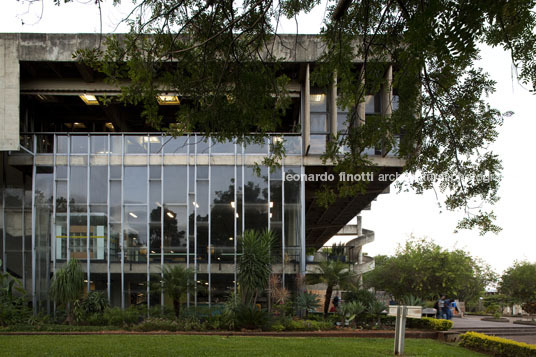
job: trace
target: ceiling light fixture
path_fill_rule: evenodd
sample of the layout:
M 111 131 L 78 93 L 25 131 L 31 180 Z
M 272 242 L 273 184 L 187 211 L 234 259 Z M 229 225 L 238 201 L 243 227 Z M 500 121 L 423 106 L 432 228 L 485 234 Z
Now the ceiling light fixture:
M 134 218 L 138 218 L 138 216 L 132 212 L 129 212 L 129 215 Z
M 83 94 L 79 96 L 85 103 L 87 105 L 99 105 L 99 102 L 96 96 L 95 95 L 87 94 Z
M 161 105 L 180 105 L 180 101 L 177 95 L 158 95 L 157 98 L 158 104 Z

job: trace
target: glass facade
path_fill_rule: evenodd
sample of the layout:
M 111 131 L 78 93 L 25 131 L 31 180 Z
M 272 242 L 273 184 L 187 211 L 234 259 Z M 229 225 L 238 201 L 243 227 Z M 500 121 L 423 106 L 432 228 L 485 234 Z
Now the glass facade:
M 261 166 L 259 176 L 252 165 L 266 155 L 269 145 L 255 144 L 248 147 L 232 142 L 212 143 L 194 135 L 174 138 L 158 135 L 102 134 L 70 135 L 56 134 L 48 136 L 50 152 L 27 154 L 25 165 L 10 165 L 8 153 L 2 154 L 2 174 L 0 205 L 1 256 L 4 263 L 3 268 L 23 280 L 28 291 L 32 292 L 34 305 L 38 311 L 52 311 L 47 289 L 54 272 L 72 258 L 80 260 L 85 272 L 86 291 L 96 290 L 105 291 L 113 305 L 125 308 L 132 305 L 152 306 L 169 303 L 162 295 L 151 292 L 151 280 L 161 274 L 164 264 L 181 264 L 194 269 L 198 287 L 189 293 L 188 305 L 211 305 L 221 303 L 230 291 L 236 290 L 237 264 L 240 254 L 240 238 L 245 229 L 273 230 L 277 238 L 274 269 L 289 275 L 300 273 L 305 267 L 302 252 L 304 222 L 302 205 L 303 183 L 283 181 L 284 173 L 301 173 L 302 166 L 283 166 L 274 170 Z M 301 155 L 301 141 L 299 136 L 291 136 L 285 142 L 289 149 L 286 155 Z

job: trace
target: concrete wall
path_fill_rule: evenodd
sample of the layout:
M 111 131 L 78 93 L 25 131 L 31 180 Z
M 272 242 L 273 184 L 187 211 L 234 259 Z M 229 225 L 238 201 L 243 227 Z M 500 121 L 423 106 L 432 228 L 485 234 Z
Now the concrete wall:
M 12 35 L 3 35 L 0 39 L 0 151 L 19 150 L 19 105 L 20 99 L 19 95 L 20 77 L 20 70 L 18 56 L 18 36 L 14 34 Z

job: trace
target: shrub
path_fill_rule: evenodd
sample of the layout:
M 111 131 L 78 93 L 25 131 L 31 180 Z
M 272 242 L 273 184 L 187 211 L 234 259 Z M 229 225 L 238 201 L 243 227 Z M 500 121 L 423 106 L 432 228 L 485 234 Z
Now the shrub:
M 285 326 L 283 324 L 279 323 L 276 323 L 272 325 L 271 328 L 272 331 L 280 332 L 285 330 Z
M 103 319 L 106 321 L 107 325 L 114 326 L 121 326 L 125 325 L 130 326 L 139 322 L 142 320 L 142 312 L 137 308 L 132 306 L 124 310 L 117 307 L 112 308 L 108 308 L 104 311 L 103 315 Z
M 291 331 L 317 331 L 328 330 L 333 329 L 334 324 L 329 321 L 304 320 L 303 320 L 288 320 L 284 330 Z
M 467 348 L 506 357 L 512 356 L 513 357 L 532 357 L 536 356 L 536 345 L 529 345 L 525 343 L 515 341 L 493 336 L 488 336 L 484 334 L 473 332 L 468 332 L 461 335 L 461 340 L 460 345 Z
M 234 317 L 235 321 L 234 322 L 235 327 L 239 329 L 261 329 L 267 327 L 270 319 L 270 315 L 267 311 L 259 309 L 254 305 L 238 305 Z
M 453 327 L 453 322 L 449 320 L 424 317 L 420 319 L 407 318 L 407 328 L 414 328 L 431 330 L 442 331 L 446 331 Z
M 134 327 L 134 330 L 139 331 L 147 332 L 148 331 L 179 331 L 181 326 L 175 321 L 163 318 L 151 318 L 146 319 L 142 322 Z

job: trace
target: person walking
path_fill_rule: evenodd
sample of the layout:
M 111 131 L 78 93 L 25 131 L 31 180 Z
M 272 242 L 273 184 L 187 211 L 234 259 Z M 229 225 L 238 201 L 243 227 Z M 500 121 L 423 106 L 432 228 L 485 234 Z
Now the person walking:
M 437 303 L 433 306 L 436 310 L 436 318 L 438 319 L 442 319 L 443 317 L 443 309 L 445 301 L 445 296 L 443 295 L 435 302 Z

